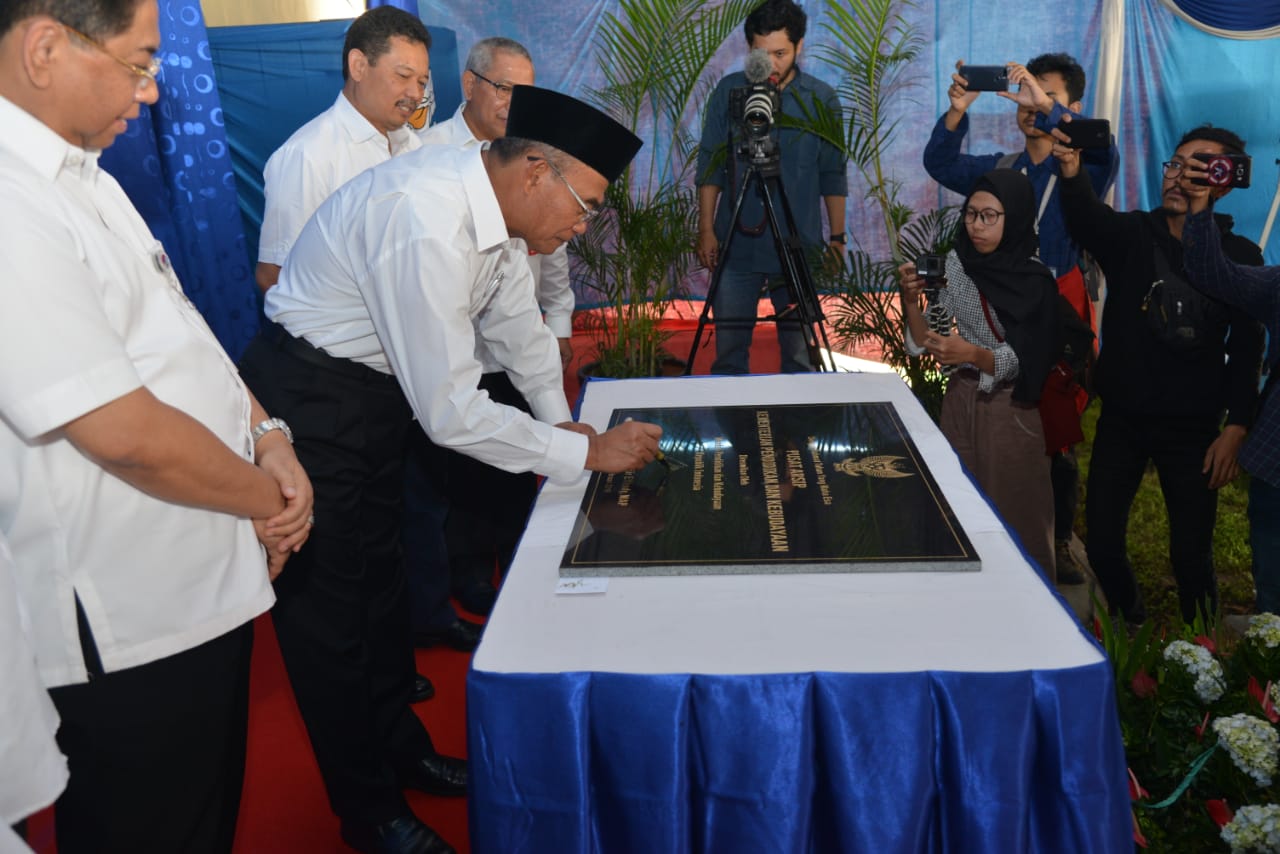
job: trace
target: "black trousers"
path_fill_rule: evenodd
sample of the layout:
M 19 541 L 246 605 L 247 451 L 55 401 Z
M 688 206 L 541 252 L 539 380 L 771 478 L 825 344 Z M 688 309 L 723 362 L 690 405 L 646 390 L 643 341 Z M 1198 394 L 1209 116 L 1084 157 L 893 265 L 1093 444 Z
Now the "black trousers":
M 342 359 L 333 358 L 271 325 L 246 349 L 240 373 L 269 412 L 286 420 L 293 430 L 297 456 L 310 477 L 315 492 L 315 526 L 305 547 L 290 559 L 276 585 L 278 600 L 272 614 L 283 658 L 334 812 L 343 820 L 378 823 L 407 812 L 396 768 L 434 751 L 430 738 L 408 703 L 414 670 L 405 577 L 400 548 L 401 500 L 405 439 L 411 424 L 410 409 L 395 378 Z
M 1079 500 L 1079 468 L 1074 445 L 1051 456 L 1050 474 L 1054 500 L 1055 522 L 1054 530 L 1055 540 L 1060 542 L 1070 540 L 1074 531 L 1074 522 Z
M 460 453 L 448 452 L 450 508 L 446 523 L 446 537 L 454 586 L 460 587 L 477 578 L 487 581 L 492 578 L 495 561 L 504 576 L 523 532 L 537 492 L 537 476 L 531 472 L 513 473 L 486 464 Z M 505 372 L 484 374 L 479 385 L 494 401 L 531 413 L 531 409 Z
M 419 428 L 410 432 L 405 487 L 405 523 L 402 535 L 413 603 L 413 628 L 425 631 L 444 628 L 458 617 L 449 600 L 451 591 L 460 591 L 479 581 L 491 581 L 496 566 L 505 574 L 523 531 L 537 491 L 537 476 L 531 472 L 513 473 L 488 465 L 464 454 L 435 445 Z M 479 386 L 496 402 L 530 412 L 529 406 L 505 372 L 483 374 Z
M 1132 619 L 1141 619 L 1145 614 L 1127 551 L 1126 531 L 1133 502 L 1149 460 L 1155 465 L 1169 518 L 1170 534 L 1169 558 L 1178 588 L 1181 616 L 1188 622 L 1194 618 L 1197 606 L 1211 614 L 1217 605 L 1218 593 L 1212 557 L 1212 538 L 1216 519 L 1217 491 L 1208 488 L 1209 476 L 1202 471 L 1205 452 L 1219 434 L 1216 422 L 1209 419 L 1143 416 L 1113 411 L 1104 405 L 1098 420 L 1086 491 L 1087 550 L 1089 561 L 1112 608 Z
M 103 675 L 92 651 L 87 656 L 91 677 L 89 682 L 49 690 L 62 721 L 56 741 L 69 760 L 70 779 L 55 807 L 57 844 L 60 854 L 137 854 L 141 852 L 230 852 L 233 843 L 244 776 L 247 729 L 249 674 L 253 634 L 251 622 L 194 648 L 151 663 Z

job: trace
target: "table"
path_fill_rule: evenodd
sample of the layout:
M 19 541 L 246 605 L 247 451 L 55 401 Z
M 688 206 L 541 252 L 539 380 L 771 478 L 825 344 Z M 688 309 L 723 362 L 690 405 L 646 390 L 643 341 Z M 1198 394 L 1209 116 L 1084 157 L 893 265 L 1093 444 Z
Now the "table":
M 591 381 L 581 403 L 581 420 L 602 428 L 614 407 L 892 400 L 982 559 L 980 573 L 900 573 L 612 578 L 604 595 L 556 595 L 558 565 L 587 482 L 544 486 L 468 677 L 468 743 L 472 780 L 470 823 L 474 851 L 507 852 L 1133 851 L 1126 773 L 1109 663 L 1027 559 L 963 470 L 945 440 L 899 378 L 889 373 Z

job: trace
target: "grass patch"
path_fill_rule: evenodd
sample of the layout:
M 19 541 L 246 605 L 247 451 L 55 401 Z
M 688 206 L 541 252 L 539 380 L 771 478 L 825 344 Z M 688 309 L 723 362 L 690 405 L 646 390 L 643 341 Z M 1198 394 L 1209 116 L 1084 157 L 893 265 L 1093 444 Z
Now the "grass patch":
M 1149 465 L 1128 517 L 1128 553 L 1150 618 L 1160 626 L 1177 627 L 1180 623 L 1177 591 L 1169 560 L 1169 530 L 1167 514 L 1155 469 Z M 1220 490 L 1214 538 L 1214 564 L 1218 580 L 1221 607 L 1224 614 L 1249 612 L 1254 600 L 1247 512 L 1249 475 L 1243 474 Z M 1085 439 L 1077 448 L 1082 490 L 1086 482 L 1100 404 L 1095 399 L 1085 412 L 1082 422 Z M 1080 502 L 1074 527 L 1084 541 L 1088 540 L 1083 501 Z

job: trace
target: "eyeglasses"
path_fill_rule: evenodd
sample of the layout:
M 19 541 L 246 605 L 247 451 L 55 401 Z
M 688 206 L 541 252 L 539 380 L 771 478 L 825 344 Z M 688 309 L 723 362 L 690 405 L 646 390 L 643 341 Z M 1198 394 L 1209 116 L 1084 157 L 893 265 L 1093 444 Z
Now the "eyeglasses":
M 989 208 L 978 210 L 971 208 L 967 208 L 964 212 L 964 221 L 968 224 L 973 224 L 976 220 L 980 220 L 984 226 L 990 227 L 996 224 L 1000 217 L 1004 216 L 1004 212 Z
M 471 69 L 466 69 L 476 77 L 493 87 L 496 91 L 499 98 L 503 100 L 508 100 L 512 95 L 514 86 L 507 84 L 498 83 Z
M 1162 163 L 1163 175 L 1167 178 L 1175 178 L 1182 174 L 1185 164 L 1182 160 L 1170 160 Z
M 97 49 L 119 64 L 127 69 L 138 78 L 136 88 L 138 92 L 142 92 L 152 85 L 157 85 L 157 79 L 163 63 L 163 58 L 158 54 L 153 56 L 147 66 L 139 66 L 118 57 L 97 40 L 64 23 L 62 25 L 69 33 L 85 43 Z
M 601 214 L 601 207 L 590 207 L 586 203 L 574 189 L 560 171 L 551 161 L 541 157 L 527 156 L 527 160 L 531 162 L 545 162 L 551 170 L 567 188 L 574 199 L 580 207 L 582 211 L 578 221 L 582 223 L 588 223 Z

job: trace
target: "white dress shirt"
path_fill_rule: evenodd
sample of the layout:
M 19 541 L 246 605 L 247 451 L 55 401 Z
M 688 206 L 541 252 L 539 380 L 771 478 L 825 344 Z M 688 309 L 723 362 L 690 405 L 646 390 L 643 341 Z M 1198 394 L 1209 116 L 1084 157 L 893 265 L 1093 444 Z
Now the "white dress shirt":
M 535 283 L 535 295 L 548 326 L 557 338 L 569 338 L 572 334 L 572 318 L 576 303 L 570 283 L 567 247 L 563 245 L 550 255 L 528 254 L 527 247 L 522 240 L 516 239 L 515 244 L 525 249 Z M 463 114 L 466 106 L 465 101 L 451 118 L 417 132 L 424 146 L 441 145 L 477 149 L 481 144 L 467 124 Z M 500 370 L 489 353 L 482 346 L 476 357 L 485 365 L 485 372 Z
M 31 629 L 27 613 L 18 596 L 13 559 L 4 537 L 0 533 L 0 687 L 0 788 L 0 851 L 6 851 L 3 830 L 51 804 L 64 789 L 68 776 L 67 761 L 56 746 L 55 735 L 59 722 L 58 714 L 37 673 L 34 652 L 29 642 Z
M 195 418 L 245 460 L 253 460 L 249 397 L 235 368 L 196 309 L 185 297 L 162 249 L 115 180 L 98 168 L 98 152 L 75 148 L 22 109 L 0 97 L 0 253 L 6 268 L 0 279 L 0 531 L 7 537 L 17 565 L 20 594 L 31 615 L 41 675 L 48 687 L 86 681 L 73 601 L 79 596 L 107 672 L 155 661 L 222 635 L 268 609 L 274 600 L 264 557 L 250 520 L 161 501 L 109 474 L 74 447 L 58 428 L 143 386 L 163 402 Z
M 282 266 L 289 251 L 306 222 L 323 201 L 340 186 L 366 169 L 422 146 L 417 134 L 406 126 L 384 135 L 356 110 L 341 91 L 332 107 L 303 125 L 271 155 L 264 169 L 264 187 L 265 203 L 258 258 L 259 262 Z
M 588 447 L 586 436 L 550 426 L 570 419 L 557 342 L 543 321 L 535 300 L 530 269 L 514 248 L 482 160 L 482 149 L 436 148 L 413 151 L 361 174 L 334 193 L 309 220 L 282 270 L 279 284 L 266 293 L 266 315 L 315 347 L 397 377 L 418 420 L 432 441 L 508 471 L 534 471 L 565 482 L 582 475 Z M 495 402 L 477 388 L 482 371 L 475 354 L 479 337 L 532 408 L 533 416 Z

